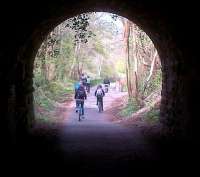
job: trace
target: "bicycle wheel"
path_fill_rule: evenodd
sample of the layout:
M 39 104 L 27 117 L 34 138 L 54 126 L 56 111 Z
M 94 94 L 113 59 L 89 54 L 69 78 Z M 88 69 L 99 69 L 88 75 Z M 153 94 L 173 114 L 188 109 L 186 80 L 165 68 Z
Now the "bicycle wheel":
M 79 119 L 77 120 L 81 121 L 81 114 L 79 110 Z
M 79 116 L 78 120 L 81 121 L 82 111 L 80 104 L 79 106 L 79 111 L 77 112 L 79 112 L 78 116 Z
M 100 105 L 101 103 L 101 112 L 103 112 L 103 103 L 101 101 Z
M 100 101 L 98 101 L 98 109 L 100 113 L 102 110 L 102 105 Z

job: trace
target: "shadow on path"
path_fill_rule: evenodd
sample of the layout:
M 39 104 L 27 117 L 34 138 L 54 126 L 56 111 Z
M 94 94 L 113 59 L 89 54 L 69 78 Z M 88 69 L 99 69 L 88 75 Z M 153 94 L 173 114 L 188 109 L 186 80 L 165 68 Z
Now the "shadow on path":
M 68 115 L 62 125 L 57 129 L 55 134 L 47 135 L 39 135 L 27 138 L 17 150 L 15 161 L 13 159 L 13 155 L 10 154 L 11 160 L 8 156 L 7 159 L 8 165 L 16 164 L 14 166 L 19 166 L 18 170 L 20 171 L 20 165 L 27 169 L 33 169 L 37 170 L 42 169 L 48 173 L 58 170 L 58 172 L 65 171 L 65 176 L 74 176 L 78 175 L 83 176 L 132 176 L 139 172 L 139 173 L 148 172 L 161 165 L 160 153 L 161 151 L 160 147 L 149 141 L 145 138 L 139 129 L 135 128 L 135 129 L 126 127 L 119 124 L 108 121 L 110 116 L 107 112 L 98 113 L 96 104 L 96 100 L 94 96 L 94 89 L 92 89 L 92 93 L 88 97 L 88 99 L 85 103 L 85 118 L 80 123 L 78 120 L 78 116 L 74 110 L 74 102 L 70 106 L 70 110 L 67 115 Z M 118 93 L 113 90 L 106 94 L 105 100 L 105 109 L 112 105 L 112 101 L 126 93 Z M 167 158 L 168 153 L 164 159 L 171 161 L 172 154 Z

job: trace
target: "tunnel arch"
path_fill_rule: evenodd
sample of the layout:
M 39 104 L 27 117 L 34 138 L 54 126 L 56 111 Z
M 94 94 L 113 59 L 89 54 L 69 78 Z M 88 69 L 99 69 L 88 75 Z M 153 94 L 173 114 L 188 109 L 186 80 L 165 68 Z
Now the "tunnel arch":
M 91 2 L 90 1 L 70 3 L 65 3 L 59 4 L 54 7 L 55 4 L 50 4 L 46 14 L 39 17 L 29 26 L 27 31 L 23 37 L 22 42 L 17 53 L 17 58 L 15 68 L 15 83 L 16 105 L 15 109 L 17 113 L 18 124 L 16 126 L 20 137 L 24 131 L 28 132 L 28 128 L 34 120 L 33 105 L 33 94 L 32 96 L 33 89 L 32 84 L 34 59 L 38 49 L 48 33 L 55 27 L 67 19 L 81 13 L 93 11 L 103 11 L 113 13 L 124 17 L 132 21 L 140 27 L 150 37 L 158 51 L 161 60 L 163 77 L 161 109 L 161 121 L 164 131 L 171 136 L 184 137 L 190 134 L 190 127 L 191 125 L 189 112 L 188 110 L 187 95 L 183 95 L 187 90 L 188 78 L 184 77 L 187 72 L 185 67 L 186 61 L 184 58 L 184 52 L 181 45 L 181 40 L 177 33 L 177 29 L 173 28 L 174 23 L 166 16 L 165 11 L 167 9 L 159 9 L 161 4 L 150 4 L 145 2 L 129 1 L 126 3 L 118 0 L 107 3 L 103 1 L 96 0 Z

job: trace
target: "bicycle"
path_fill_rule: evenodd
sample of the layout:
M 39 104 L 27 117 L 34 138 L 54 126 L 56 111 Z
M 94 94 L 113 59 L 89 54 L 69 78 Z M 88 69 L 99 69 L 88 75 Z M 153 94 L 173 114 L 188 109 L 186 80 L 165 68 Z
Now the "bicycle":
M 104 87 L 105 93 L 109 93 L 108 92 L 109 85 L 108 84 L 104 84 Z
M 81 102 L 85 101 L 82 99 L 76 99 L 77 102 L 78 100 L 78 119 L 80 122 L 83 117 L 83 109 L 81 105 Z
M 103 107 L 102 98 L 99 98 L 97 102 L 98 106 L 98 111 L 101 112 L 103 111 Z
M 86 88 L 87 93 L 90 93 L 90 84 L 88 82 Z

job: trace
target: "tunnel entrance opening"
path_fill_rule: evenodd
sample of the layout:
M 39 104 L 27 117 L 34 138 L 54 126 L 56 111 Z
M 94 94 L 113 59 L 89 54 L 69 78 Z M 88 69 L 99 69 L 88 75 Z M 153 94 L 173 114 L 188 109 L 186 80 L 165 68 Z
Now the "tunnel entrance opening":
M 37 55 L 35 63 L 35 73 L 36 77 L 34 81 L 35 91 L 38 94 L 35 98 L 38 103 L 44 104 L 46 100 L 55 96 L 48 93 L 48 89 L 60 89 L 59 86 L 71 87 L 71 89 L 64 88 L 64 92 L 70 91 L 69 95 L 74 91 L 74 84 L 72 79 L 77 81 L 82 72 L 92 76 L 94 84 L 103 78 L 111 75 L 110 79 L 117 84 L 126 85 L 127 92 L 121 92 L 120 87 L 111 84 L 109 90 L 104 99 L 104 104 L 105 108 L 113 106 L 114 101 L 122 102 L 124 96 L 134 99 L 138 101 L 138 105 L 132 102 L 128 102 L 125 111 L 121 110 L 122 114 L 134 106 L 143 106 L 143 108 L 150 107 L 142 105 L 142 97 L 154 95 L 154 98 L 150 102 L 152 103 L 156 98 L 160 99 L 161 83 L 156 88 L 158 93 L 151 89 L 146 96 L 144 92 L 149 89 L 147 85 L 152 75 L 154 75 L 153 82 L 161 76 L 160 68 L 155 69 L 156 65 L 161 65 L 156 51 L 150 39 L 136 26 L 126 19 L 115 15 L 121 22 L 122 29 L 120 29 L 122 34 L 116 34 L 114 37 L 110 36 L 110 41 L 106 39 L 106 48 L 103 40 L 104 36 L 99 36 L 104 33 L 105 27 L 99 33 L 93 34 L 96 38 L 89 38 L 87 43 L 80 44 L 75 37 L 75 46 L 74 41 L 69 35 L 73 28 L 66 33 L 61 34 L 62 26 L 65 31 L 67 26 L 72 25 L 66 22 L 55 28 L 48 36 L 41 46 Z M 69 108 L 66 110 L 62 108 L 68 115 L 64 114 L 60 123 L 57 129 L 50 127 L 47 133 L 53 143 L 52 150 L 56 149 L 62 155 L 64 160 L 71 168 L 75 168 L 76 163 L 85 163 L 86 166 L 94 165 L 94 169 L 99 165 L 103 168 L 108 165 L 112 167 L 122 164 L 128 168 L 133 163 L 140 161 L 155 160 L 159 159 L 158 154 L 151 143 L 148 143 L 141 133 L 141 129 L 137 128 L 128 128 L 108 121 L 112 115 L 112 111 L 99 114 L 96 107 L 96 101 L 94 95 L 94 89 L 92 88 L 87 100 L 85 103 L 85 119 L 80 123 L 74 109 Z M 139 95 L 139 89 L 135 86 L 136 91 L 132 86 L 139 85 L 139 81 L 143 84 Z M 149 44 L 140 47 L 138 44 L 143 40 Z M 119 60 L 120 66 L 124 64 L 124 68 L 114 68 Z M 113 50 L 121 50 L 119 52 L 112 57 Z M 118 46 L 112 50 L 107 48 L 117 44 Z M 121 55 L 118 54 L 123 52 L 122 59 L 115 59 Z M 36 105 L 39 112 L 43 105 Z M 137 77 L 131 77 L 130 74 L 138 74 Z M 55 72 L 58 66 L 57 75 L 49 72 Z M 54 119 L 60 115 L 52 114 Z M 101 17 L 92 15 L 93 19 Z M 144 56 L 138 60 L 139 54 Z M 48 99 L 39 97 L 46 95 Z M 45 131 L 39 132 L 39 137 Z M 148 65 L 148 68 L 144 69 L 144 65 Z M 64 40 L 64 35 L 66 35 L 67 41 Z M 110 28 L 107 32 L 113 30 L 111 26 Z M 92 64 L 92 69 L 87 66 Z M 63 66 L 62 71 L 65 73 L 59 73 Z M 107 67 L 108 70 L 100 71 Z M 99 24 L 95 24 L 95 28 L 97 28 Z M 98 159 L 98 163 L 92 162 Z M 107 18 L 112 15 L 106 14 Z M 97 32 L 89 31 L 90 34 Z M 81 38 L 84 43 L 86 39 Z M 85 54 L 85 58 L 80 58 Z M 77 21 L 72 20 L 73 24 Z M 77 169 L 81 168 L 78 164 Z M 130 71 L 136 68 L 134 72 Z M 53 118 L 47 117 L 47 120 Z M 58 39 L 59 35 L 63 36 Z M 125 61 L 129 59 L 129 63 Z M 129 67 L 130 62 L 133 63 Z M 155 109 L 159 110 L 159 106 Z M 126 33 L 129 29 L 129 34 Z M 91 58 L 88 63 L 88 58 Z M 46 87 L 42 88 L 43 84 Z M 45 108 L 49 105 L 44 105 Z M 129 78 L 126 80 L 128 74 Z M 142 39 L 139 40 L 142 35 Z M 138 55 L 136 56 L 136 50 Z M 122 73 L 117 72 L 122 71 Z
M 158 124 L 159 120 L 159 107 L 161 98 L 160 94 L 161 90 L 161 65 L 158 53 L 149 37 L 136 25 L 127 19 L 114 14 L 102 12 L 92 12 L 78 15 L 67 20 L 59 25 L 50 33 L 40 47 L 37 53 L 34 66 L 34 86 L 35 90 L 34 94 L 35 106 L 36 122 L 48 124 L 65 124 L 66 120 L 69 116 L 67 112 L 71 112 L 71 108 L 67 109 L 67 105 L 72 106 L 71 102 L 74 96 L 74 83 L 79 82 L 82 74 L 90 76 L 88 79 L 93 88 L 91 93 L 87 93 L 88 97 L 86 104 L 86 118 L 87 116 L 87 108 L 96 108 L 94 89 L 98 84 L 102 84 L 107 77 L 111 82 L 109 94 L 105 94 L 104 105 L 105 110 L 112 113 L 116 120 L 126 120 L 127 117 L 132 117 L 130 122 L 135 122 L 136 119 L 146 123 Z

